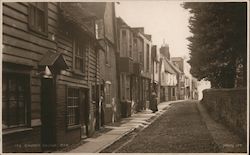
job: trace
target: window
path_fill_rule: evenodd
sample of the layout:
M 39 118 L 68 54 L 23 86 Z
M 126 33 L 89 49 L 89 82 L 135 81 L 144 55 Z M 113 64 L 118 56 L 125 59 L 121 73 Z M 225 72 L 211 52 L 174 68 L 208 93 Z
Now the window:
M 132 57 L 132 44 L 130 44 L 129 47 L 129 57 L 133 58 Z
M 106 88 L 105 93 L 105 98 L 106 104 L 111 104 L 111 83 L 107 81 L 106 83 L 105 90 Z
M 145 65 L 144 64 L 144 51 L 145 53 L 144 48 L 144 42 L 143 41 L 141 42 L 140 40 L 140 44 L 138 45 L 140 45 L 139 50 L 140 48 L 139 56 L 140 54 L 140 60 L 141 64 Z
M 130 100 L 131 99 L 130 94 L 130 77 L 128 74 L 126 77 L 126 96 L 127 100 Z
M 2 125 L 3 129 L 11 128 L 15 127 L 26 126 L 28 125 L 28 116 L 27 118 L 29 100 L 28 97 L 30 96 L 29 91 L 29 84 L 30 86 L 29 79 L 29 75 L 13 73 L 3 73 L 2 94 L 2 121 Z
M 122 37 L 126 37 L 126 30 L 122 30 Z
M 175 88 L 172 88 L 172 96 L 175 97 Z
M 121 91 L 121 99 L 124 100 L 125 100 L 125 75 L 121 73 L 120 75 L 121 81 L 121 89 L 120 87 Z
M 149 87 L 150 87 L 149 82 L 148 80 L 145 80 L 145 95 L 147 100 L 151 99 L 150 98 L 150 94 Z
M 129 43 L 129 57 L 133 58 L 132 57 L 132 53 L 133 43 L 133 38 L 132 40 L 133 36 L 132 33 L 128 33 L 130 34 Z
M 106 47 L 105 56 L 106 64 L 110 65 L 111 62 L 110 61 L 111 58 L 109 57 L 111 57 L 110 48 L 109 44 L 107 42 Z
M 146 60 L 146 70 L 149 71 L 149 44 L 147 44 L 146 47 L 146 53 L 147 51 Z
M 136 61 L 139 61 L 139 57 L 138 59 L 139 54 L 138 51 L 139 53 L 137 45 L 137 39 L 135 39 L 137 38 L 133 39 L 133 49 L 136 55 L 135 54 Z
M 139 51 L 139 57 L 140 63 L 144 64 L 143 63 L 143 52 L 141 51 Z
M 137 39 L 133 39 L 134 45 L 134 47 L 138 48 L 137 47 Z
M 79 123 L 79 112 L 80 108 L 79 110 L 80 100 L 80 93 L 79 89 L 75 88 L 68 88 L 67 91 L 67 125 L 70 126 L 78 125 Z
M 157 62 L 155 66 L 156 68 L 156 73 L 158 73 L 158 68 L 159 66 Z
M 48 30 L 48 22 L 47 7 L 48 3 L 44 2 L 32 2 L 34 3 L 30 3 L 29 8 L 29 25 L 30 29 L 41 34 L 47 34 Z
M 96 85 L 94 84 L 92 84 L 92 103 L 95 104 L 96 102 Z
M 79 73 L 83 73 L 85 72 L 86 62 L 86 56 L 89 49 L 88 45 L 87 43 L 87 46 L 85 42 L 80 43 L 80 41 L 79 40 L 75 40 L 74 43 L 74 70 Z
M 104 37 L 104 33 L 103 20 L 101 19 L 97 20 L 95 20 L 95 29 L 96 33 L 95 31 L 96 35 L 96 39 L 103 39 Z

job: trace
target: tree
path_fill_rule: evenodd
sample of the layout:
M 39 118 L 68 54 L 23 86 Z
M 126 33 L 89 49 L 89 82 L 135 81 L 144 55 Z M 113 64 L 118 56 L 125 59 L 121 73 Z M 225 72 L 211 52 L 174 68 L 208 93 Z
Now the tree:
M 217 2 L 205 2 L 199 3 L 191 2 L 187 2 L 183 4 L 184 8 L 189 10 L 192 15 L 189 20 L 189 27 L 190 31 L 193 35 L 187 39 L 190 41 L 189 47 L 190 53 L 190 59 L 188 62 L 191 66 L 191 74 L 199 80 L 204 79 L 209 80 L 213 88 L 230 88 L 234 87 L 236 75 L 236 69 L 239 62 L 243 65 L 243 73 L 245 84 L 247 76 L 246 74 L 247 62 L 247 21 L 246 17 L 247 13 L 247 6 L 246 2 L 223 2 L 225 3 Z

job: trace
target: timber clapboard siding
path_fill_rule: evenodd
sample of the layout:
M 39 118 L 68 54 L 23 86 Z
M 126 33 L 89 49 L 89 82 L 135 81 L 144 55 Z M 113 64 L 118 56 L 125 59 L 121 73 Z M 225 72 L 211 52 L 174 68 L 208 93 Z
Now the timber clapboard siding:
M 56 78 L 56 101 L 55 105 L 56 140 L 57 144 L 74 144 L 80 141 L 81 135 L 80 127 L 72 130 L 67 129 L 67 121 L 66 117 L 67 111 L 67 97 L 66 99 L 67 86 L 75 86 L 86 89 L 88 93 L 89 128 L 88 129 L 89 136 L 95 131 L 95 106 L 91 100 L 91 86 L 99 83 L 100 73 L 99 64 L 100 66 L 99 57 L 95 44 L 95 40 L 80 31 L 81 35 L 85 35 L 90 40 L 91 46 L 91 50 L 87 53 L 86 66 L 86 72 L 84 76 L 75 74 L 73 70 L 73 41 L 75 33 L 72 33 L 71 28 L 65 27 L 67 33 L 62 29 L 59 21 L 60 11 L 57 3 L 53 2 L 48 3 L 48 35 L 41 35 L 30 30 L 28 22 L 29 10 L 29 3 L 24 2 L 20 3 L 14 2 L 5 2 L 3 5 L 3 63 L 14 63 L 20 65 L 31 66 L 30 77 L 30 84 L 31 100 L 30 107 L 31 111 L 30 113 L 31 121 L 36 120 L 41 121 L 41 79 L 38 73 L 38 63 L 48 51 L 55 52 L 61 52 L 69 68 L 66 70 L 62 70 Z M 42 152 L 41 147 L 38 145 L 35 147 L 25 149 L 17 147 L 16 144 L 19 144 L 23 146 L 26 144 L 41 144 L 41 123 L 29 126 L 29 130 L 5 134 L 3 130 L 3 152 Z M 51 38 L 55 37 L 54 40 Z

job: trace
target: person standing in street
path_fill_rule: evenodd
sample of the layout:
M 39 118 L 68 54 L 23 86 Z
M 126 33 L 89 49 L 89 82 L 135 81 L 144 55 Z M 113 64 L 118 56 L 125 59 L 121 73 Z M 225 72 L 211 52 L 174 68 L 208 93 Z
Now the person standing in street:
M 155 92 L 152 92 L 151 97 L 150 103 L 150 107 L 149 107 L 151 111 L 152 109 L 152 111 L 154 114 L 157 110 L 158 112 L 157 101 L 157 96 Z

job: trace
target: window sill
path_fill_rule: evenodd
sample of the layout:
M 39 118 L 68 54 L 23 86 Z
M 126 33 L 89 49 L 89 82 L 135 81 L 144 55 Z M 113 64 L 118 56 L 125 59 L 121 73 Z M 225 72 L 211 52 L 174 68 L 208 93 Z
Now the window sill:
M 74 125 L 72 126 L 68 126 L 67 129 L 68 131 L 80 128 L 82 126 L 80 125 Z
M 29 131 L 33 130 L 33 128 L 28 128 L 22 127 L 24 128 L 16 128 L 3 130 L 2 134 L 5 135 L 11 134 L 14 133 L 22 132 Z
M 77 75 L 86 76 L 86 74 L 77 70 L 73 70 L 73 73 Z
M 123 99 L 123 100 L 120 101 L 123 102 L 131 103 L 132 101 L 127 99 Z
M 106 63 L 106 65 L 107 67 L 111 67 L 111 65 Z
M 42 36 L 47 38 L 48 36 L 48 31 L 47 30 L 43 31 L 40 31 L 35 28 L 31 26 L 29 26 L 30 31 L 35 34 L 38 35 Z

